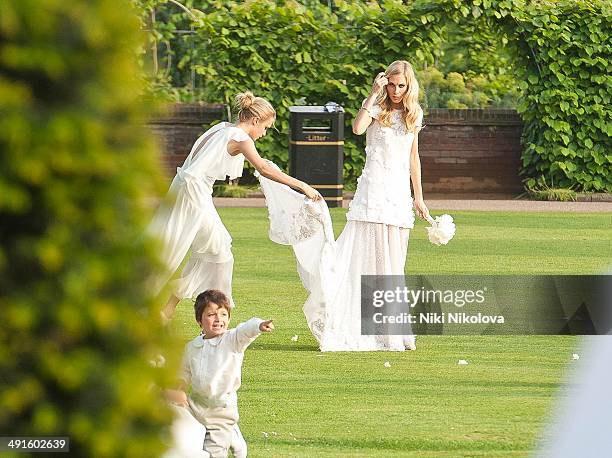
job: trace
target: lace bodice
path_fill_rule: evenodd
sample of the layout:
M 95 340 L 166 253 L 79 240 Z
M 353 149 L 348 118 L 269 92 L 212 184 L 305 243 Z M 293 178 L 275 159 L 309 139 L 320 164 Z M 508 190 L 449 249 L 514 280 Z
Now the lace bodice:
M 353 200 L 350 205 L 347 220 L 375 222 L 404 227 L 412 228 L 414 224 L 414 217 L 410 187 L 410 153 L 415 133 L 407 131 L 399 110 L 393 111 L 391 119 L 392 123 L 391 127 L 383 126 L 378 120 L 380 107 L 376 106 L 370 111 L 374 118 L 366 132 L 366 162 L 361 175 L 358 179 L 358 186 Z M 417 121 L 417 125 L 422 124 L 422 113 Z

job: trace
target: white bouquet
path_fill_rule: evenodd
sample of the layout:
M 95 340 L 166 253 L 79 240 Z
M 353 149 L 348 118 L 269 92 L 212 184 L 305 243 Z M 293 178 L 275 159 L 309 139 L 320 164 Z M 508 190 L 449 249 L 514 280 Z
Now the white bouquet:
M 452 216 L 445 214 L 435 218 L 435 219 L 430 216 L 426 219 L 432 226 L 426 228 L 430 242 L 435 245 L 445 245 L 454 237 L 456 228 Z

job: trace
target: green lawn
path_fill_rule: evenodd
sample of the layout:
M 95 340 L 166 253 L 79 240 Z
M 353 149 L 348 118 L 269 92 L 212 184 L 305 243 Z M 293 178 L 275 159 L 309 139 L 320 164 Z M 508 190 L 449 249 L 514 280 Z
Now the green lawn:
M 240 425 L 253 457 L 316 456 L 332 457 L 355 456 L 387 457 L 528 456 L 538 437 L 579 342 L 575 337 L 560 336 L 488 337 L 422 336 L 416 352 L 320 353 L 309 333 L 300 307 L 307 296 L 299 281 L 291 248 L 269 242 L 266 209 L 224 208 L 219 211 L 234 240 L 234 297 L 238 306 L 232 317 L 234 325 L 252 316 L 275 319 L 276 333 L 261 336 L 247 351 L 243 369 L 243 385 L 239 393 Z M 435 247 L 426 240 L 424 223 L 419 222 L 411 235 L 406 273 L 455 273 L 460 274 L 547 273 L 571 274 L 600 273 L 612 262 L 611 214 L 583 214 L 452 212 L 457 225 L 457 236 L 447 247 Z M 174 328 L 187 340 L 197 333 L 190 301 L 182 301 L 173 321 Z M 332 213 L 337 234 L 344 227 L 344 210 L 334 209 Z M 469 360 L 468 366 L 456 365 L 459 358 Z M 297 342 L 290 340 L 293 335 L 299 335 Z

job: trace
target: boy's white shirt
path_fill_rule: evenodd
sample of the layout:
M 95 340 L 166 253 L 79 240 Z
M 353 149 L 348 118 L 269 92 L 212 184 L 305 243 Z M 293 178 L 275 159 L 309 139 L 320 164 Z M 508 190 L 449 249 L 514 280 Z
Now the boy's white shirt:
M 181 377 L 187 385 L 192 387 L 190 396 L 195 402 L 210 407 L 228 407 L 237 405 L 237 391 L 241 384 L 241 368 L 245 350 L 261 333 L 259 326 L 264 320 L 257 318 L 252 318 L 217 337 L 205 339 L 200 335 L 187 343 L 183 360 Z

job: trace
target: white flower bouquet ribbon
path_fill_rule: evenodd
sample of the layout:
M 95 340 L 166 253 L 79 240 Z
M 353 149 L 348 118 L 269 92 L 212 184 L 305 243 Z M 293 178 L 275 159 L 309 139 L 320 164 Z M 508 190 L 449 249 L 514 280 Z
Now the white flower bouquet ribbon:
M 427 227 L 426 229 L 428 236 L 430 242 L 435 245 L 445 245 L 454 237 L 456 229 L 455 225 L 451 216 L 447 214 L 442 215 L 435 218 L 435 219 L 428 215 L 427 221 L 431 224 L 431 227 Z

